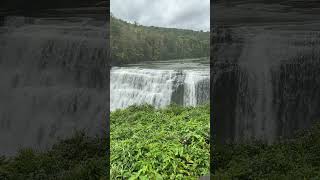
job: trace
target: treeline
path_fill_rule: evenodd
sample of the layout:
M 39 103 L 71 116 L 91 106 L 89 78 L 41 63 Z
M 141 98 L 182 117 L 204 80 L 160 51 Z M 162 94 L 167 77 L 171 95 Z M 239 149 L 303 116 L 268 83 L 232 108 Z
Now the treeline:
M 210 37 L 209 32 L 196 31 L 171 28 L 152 27 L 143 26 L 136 23 L 133 24 L 126 22 L 111 15 L 110 25 L 111 31 L 110 30 L 111 42 L 111 57 L 112 65 L 134 63 L 141 61 L 148 61 L 165 60 L 183 58 L 193 58 L 209 56 L 209 43 Z

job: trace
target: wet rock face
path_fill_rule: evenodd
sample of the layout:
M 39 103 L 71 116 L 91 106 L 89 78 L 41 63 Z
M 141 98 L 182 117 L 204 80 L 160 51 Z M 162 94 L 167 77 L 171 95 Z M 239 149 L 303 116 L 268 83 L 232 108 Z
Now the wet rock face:
M 7 29 L 0 34 L 0 79 L 1 83 L 0 92 L 0 154 L 13 155 L 20 147 L 31 147 L 37 149 L 49 148 L 59 137 L 63 138 L 72 135 L 75 130 L 85 130 L 90 135 L 101 135 L 106 128 L 106 114 L 108 110 L 107 104 L 109 95 L 108 70 L 108 50 L 106 45 L 108 41 L 107 22 L 98 23 L 94 20 L 86 18 L 67 18 L 63 19 L 45 18 L 34 18 L 13 17 L 6 19 L 3 28 Z
M 204 102 L 208 103 L 208 102 L 210 98 L 210 94 L 205 92 L 210 92 L 210 80 L 208 79 L 204 79 L 200 80 L 196 85 L 195 88 L 197 93 L 196 94 L 196 98 L 198 102 Z
M 184 86 L 185 76 L 181 70 L 179 73 L 178 71 L 174 81 L 173 82 L 173 91 L 171 95 L 171 102 L 179 105 L 183 105 L 184 103 L 184 91 L 185 87 Z
M 320 69 L 319 42 L 319 33 L 306 30 L 298 25 L 293 25 L 293 27 L 289 28 L 281 26 L 271 28 L 251 27 L 234 28 L 231 32 L 243 41 L 239 45 L 240 53 L 234 50 L 235 44 L 228 42 L 222 43 L 224 48 L 215 50 L 216 54 L 214 58 L 212 71 L 213 75 L 213 86 L 211 94 L 213 95 L 213 111 L 215 115 L 215 126 L 217 140 L 222 142 L 231 141 L 246 141 L 252 139 L 257 139 L 271 143 L 280 137 L 291 137 L 297 130 L 310 127 L 312 123 L 320 118 L 319 103 L 319 92 L 320 82 L 317 77 Z

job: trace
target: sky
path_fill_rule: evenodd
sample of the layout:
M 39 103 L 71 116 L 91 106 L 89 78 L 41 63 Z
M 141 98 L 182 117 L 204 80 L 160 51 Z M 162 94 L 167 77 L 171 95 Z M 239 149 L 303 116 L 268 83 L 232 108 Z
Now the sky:
M 110 7 L 111 5 L 111 13 L 116 17 L 127 21 L 132 23 L 136 21 L 140 25 L 176 28 L 197 30 L 210 31 L 210 0 L 111 0 Z

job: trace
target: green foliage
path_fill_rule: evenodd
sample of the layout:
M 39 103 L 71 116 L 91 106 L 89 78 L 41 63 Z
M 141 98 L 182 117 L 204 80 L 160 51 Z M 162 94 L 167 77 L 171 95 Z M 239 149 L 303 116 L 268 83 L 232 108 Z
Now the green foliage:
M 225 178 L 226 179 L 320 179 L 320 124 L 316 124 L 312 129 L 299 134 L 294 139 L 281 141 L 272 145 L 267 145 L 260 142 L 254 142 L 250 144 L 232 144 L 216 146 L 214 148 L 214 153 L 215 163 L 217 163 L 219 168 L 214 177 L 217 179 Z
M 209 45 L 209 32 L 201 32 L 189 30 L 176 29 L 172 28 L 149 27 L 138 25 L 137 23 L 131 24 L 111 16 L 110 26 L 111 54 L 112 64 L 123 64 L 134 63 L 142 61 L 147 61 L 166 60 L 184 58 L 191 58 L 208 57 L 210 52 Z
M 46 152 L 41 152 L 30 149 L 23 149 L 14 157 L 9 158 L 1 157 L 0 160 L 0 179 L 50 179 L 104 179 L 110 176 L 106 170 L 108 166 L 107 157 L 107 151 L 108 147 L 106 139 L 95 137 L 96 138 L 89 137 L 82 132 L 77 132 L 74 136 L 66 140 L 62 140 L 51 148 L 53 149 Z
M 174 105 L 158 110 L 149 105 L 142 105 L 140 106 L 132 106 L 123 110 L 118 110 L 111 113 L 111 124 L 112 152 L 111 157 L 112 161 L 111 168 L 111 179 L 120 178 L 143 179 L 193 179 L 198 176 L 208 174 L 209 168 L 209 143 L 208 139 L 209 129 L 209 105 L 194 108 L 190 107 L 185 108 Z M 67 180 L 80 179 L 108 179 L 109 175 L 108 169 L 109 165 L 107 156 L 109 145 L 106 138 L 92 137 L 87 136 L 84 132 L 78 132 L 69 139 L 61 140 L 49 150 L 45 151 L 38 151 L 31 149 L 23 149 L 17 153 L 15 157 L 8 157 L 0 156 L 0 179 L 27 179 L 63 179 Z
M 111 179 L 195 179 L 199 176 L 209 174 L 209 106 L 205 105 L 194 108 L 172 105 L 162 109 L 156 109 L 149 105 L 141 105 L 111 112 L 111 164 L 110 171 Z M 215 179 L 320 179 L 320 123 L 309 130 L 298 134 L 294 139 L 282 140 L 270 146 L 261 142 L 255 142 L 248 144 L 230 144 L 218 146 L 214 145 L 214 162 L 220 165 L 213 177 Z M 107 155 L 109 146 L 106 138 L 89 137 L 82 132 L 77 132 L 72 138 L 61 140 L 50 149 L 44 152 L 28 149 L 22 149 L 15 157 L 8 157 L 0 156 L 0 179 L 67 179 L 107 179 L 109 176 Z
M 111 179 L 182 179 L 195 179 L 200 176 L 209 174 L 209 134 L 210 122 L 209 120 L 210 114 L 208 105 L 200 106 L 195 108 L 191 107 L 183 107 L 172 105 L 163 109 L 156 109 L 148 105 L 132 106 L 123 110 L 118 110 L 111 113 L 111 138 Z

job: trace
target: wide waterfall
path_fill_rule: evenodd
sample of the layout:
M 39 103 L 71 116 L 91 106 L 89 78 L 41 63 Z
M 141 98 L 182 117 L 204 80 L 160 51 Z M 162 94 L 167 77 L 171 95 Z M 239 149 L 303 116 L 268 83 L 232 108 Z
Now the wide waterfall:
M 191 63 L 187 64 L 189 69 L 185 69 L 179 66 L 186 64 L 179 64 L 179 62 L 172 62 L 169 69 L 165 67 L 169 64 L 158 63 L 156 67 L 144 67 L 144 64 L 128 67 L 114 67 L 111 69 L 110 104 L 111 110 L 128 107 L 128 106 L 136 104 L 150 104 L 156 107 L 163 107 L 173 103 L 188 106 L 195 106 L 209 101 L 209 67 L 204 65 L 202 68 L 196 67 Z
M 16 17 L 7 17 L 0 29 L 0 79 L 1 83 L 0 94 L 0 154 L 14 154 L 19 148 L 28 147 L 44 149 L 51 146 L 58 138 L 62 138 L 72 135 L 74 130 L 85 129 L 91 136 L 102 132 L 105 120 L 104 116 L 107 109 L 107 68 L 106 64 L 108 55 L 108 50 L 106 46 L 108 39 L 108 29 L 107 22 L 88 18 L 38 18 Z
M 215 80 L 213 93 L 215 117 L 217 122 L 216 127 L 217 136 L 219 141 L 244 141 L 254 139 L 258 139 L 270 143 L 281 137 L 291 137 L 297 130 L 310 127 L 313 122 L 319 120 L 320 116 L 319 110 L 320 106 L 320 84 L 318 76 L 320 69 L 320 50 L 319 32 L 305 30 L 308 26 L 304 24 L 303 26 L 297 25 L 287 26 L 263 27 L 248 27 L 229 29 L 229 38 L 230 42 L 221 42 L 217 45 L 224 49 L 216 52 L 216 61 L 213 68 Z M 313 24 L 309 27 L 320 27 L 320 24 Z

